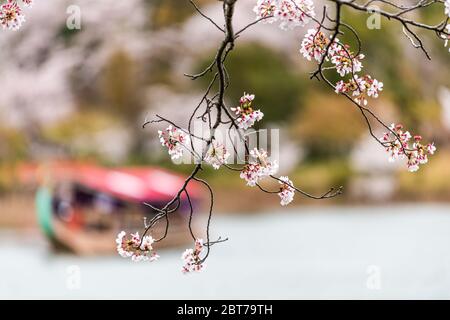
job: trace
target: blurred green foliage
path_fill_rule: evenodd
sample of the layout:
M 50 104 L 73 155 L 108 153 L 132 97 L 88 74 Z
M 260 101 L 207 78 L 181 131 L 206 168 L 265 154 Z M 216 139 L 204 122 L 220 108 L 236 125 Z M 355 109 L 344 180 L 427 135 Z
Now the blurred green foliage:
M 413 174 L 406 172 L 401 172 L 399 176 L 399 187 L 400 195 L 407 199 L 428 200 L 437 199 L 448 199 L 450 190 L 450 169 L 449 171 L 450 151 L 448 150 L 441 150 L 435 154 L 426 166 L 422 166 L 420 170 Z
M 316 160 L 324 158 L 337 157 L 337 158 L 346 157 L 351 149 L 366 128 L 365 123 L 358 110 L 345 99 L 337 99 L 335 94 L 316 94 L 308 99 L 304 109 L 299 111 L 294 114 L 294 119 L 291 131 L 294 138 L 302 143 L 308 153 L 308 160 Z
M 29 145 L 27 137 L 19 130 L 4 126 L 0 126 L 0 197 L 5 192 L 12 191 L 17 184 L 17 179 L 14 168 L 17 162 L 25 160 L 29 156 L 28 151 Z
M 26 137 L 20 130 L 7 127 L 0 127 L 0 162 L 14 162 L 25 159 L 28 154 L 28 142 Z
M 73 40 L 81 31 L 81 29 L 69 29 L 66 24 L 64 24 L 60 26 L 60 29 L 57 35 L 57 38 L 62 39 L 62 40 L 66 45 L 70 45 Z
M 120 122 L 116 117 L 106 112 L 90 110 L 73 114 L 63 121 L 61 121 L 54 125 L 44 128 L 42 134 L 46 140 L 56 145 L 68 146 L 71 158 L 79 160 L 83 159 L 84 160 L 93 158 L 102 162 L 107 162 L 107 159 L 103 159 L 100 154 L 97 153 L 96 146 L 93 142 L 93 136 L 97 133 L 112 127 Z M 94 109 L 91 105 L 91 109 Z
M 123 118 L 133 123 L 141 116 L 141 112 L 143 108 L 141 99 L 143 90 L 139 77 L 136 64 L 125 51 L 115 51 L 109 58 L 104 68 L 100 81 L 101 94 L 104 100 L 104 105 L 111 111 Z
M 320 160 L 313 162 L 307 162 L 300 165 L 290 176 L 292 180 L 297 182 L 305 190 L 312 193 L 321 194 L 331 187 L 348 186 L 348 185 L 353 173 L 347 159 L 333 159 L 331 160 Z
M 152 28 L 157 29 L 170 26 L 178 25 L 193 14 L 194 10 L 193 6 L 188 1 L 172 0 L 147 0 L 151 6 L 151 15 L 150 19 Z M 196 0 L 195 3 L 199 6 L 213 2 L 210 0 Z
M 271 122 L 286 121 L 290 119 L 294 111 L 300 109 L 304 101 L 305 91 L 305 78 L 293 69 L 291 63 L 279 53 L 261 45 L 256 43 L 250 43 L 237 47 L 230 56 L 227 61 L 227 70 L 232 80 L 227 92 L 227 96 L 229 103 L 237 105 L 240 98 L 244 92 L 256 94 L 255 105 L 257 108 L 261 108 L 265 116 L 265 121 Z M 203 70 L 210 64 L 214 53 L 210 52 L 200 62 L 196 70 Z M 206 86 L 209 79 L 205 77 L 196 83 L 202 88 Z

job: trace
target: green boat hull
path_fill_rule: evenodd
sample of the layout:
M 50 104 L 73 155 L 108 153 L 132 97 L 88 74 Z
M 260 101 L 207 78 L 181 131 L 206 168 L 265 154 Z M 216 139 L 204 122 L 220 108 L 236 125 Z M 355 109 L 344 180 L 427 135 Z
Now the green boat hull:
M 52 221 L 53 217 L 52 198 L 51 190 L 47 187 L 40 187 L 37 192 L 35 200 L 37 215 L 38 224 L 42 230 L 48 237 L 53 238 L 54 236 L 54 230 Z

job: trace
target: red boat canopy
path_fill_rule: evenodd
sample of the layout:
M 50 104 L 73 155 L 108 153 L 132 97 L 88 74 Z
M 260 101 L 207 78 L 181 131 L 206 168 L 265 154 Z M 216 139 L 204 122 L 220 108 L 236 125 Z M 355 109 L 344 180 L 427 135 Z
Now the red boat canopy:
M 113 195 L 124 200 L 147 201 L 163 201 L 173 198 L 184 184 L 185 179 L 179 176 L 164 170 L 151 168 L 122 168 L 116 169 L 90 168 L 86 168 L 74 179 L 79 183 L 92 189 Z M 188 191 L 191 197 L 198 198 L 198 186 L 190 183 L 188 187 Z
M 95 191 L 109 194 L 125 201 L 148 202 L 157 202 L 168 201 L 174 197 L 185 182 L 185 177 L 173 173 L 167 170 L 153 167 L 105 168 L 93 165 L 66 163 L 55 163 L 44 166 L 44 177 L 50 176 L 52 181 L 72 181 Z M 190 196 L 194 199 L 200 196 L 200 185 L 196 182 L 191 180 L 187 189 Z M 25 179 L 29 179 L 31 171 L 36 171 L 37 167 L 32 170 L 30 166 L 22 167 L 22 175 L 26 175 Z M 184 192 L 181 197 L 185 198 Z

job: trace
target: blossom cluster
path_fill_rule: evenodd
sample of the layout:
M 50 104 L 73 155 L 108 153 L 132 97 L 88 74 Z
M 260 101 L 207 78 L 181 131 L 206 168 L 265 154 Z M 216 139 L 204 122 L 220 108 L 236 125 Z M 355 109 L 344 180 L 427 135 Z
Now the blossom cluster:
M 274 175 L 278 170 L 278 164 L 276 160 L 271 160 L 267 152 L 263 149 L 254 148 L 254 149 L 250 151 L 250 158 L 240 174 L 240 177 L 245 180 L 248 186 L 254 187 L 263 179 Z M 290 204 L 293 200 L 295 193 L 292 181 L 286 176 L 281 176 L 278 180 L 281 185 L 278 194 L 280 198 L 280 204 L 283 206 Z
M 406 159 L 408 169 L 411 173 L 419 170 L 419 165 L 428 163 L 428 156 L 433 155 L 436 151 L 435 143 L 422 144 L 422 137 L 418 135 L 412 136 L 409 131 L 404 131 L 402 124 L 393 124 L 388 128 L 391 129 L 380 138 L 382 142 L 387 145 L 386 150 L 389 154 L 389 161 L 392 162 L 398 159 Z
M 22 25 L 25 21 L 25 16 L 24 16 L 22 8 L 16 0 L 8 0 L 0 6 L 0 23 L 4 29 L 14 30 L 18 30 Z M 22 0 L 21 2 L 24 7 L 31 7 L 33 3 L 33 0 Z
M 446 35 L 449 34 L 450 34 L 450 23 L 446 25 L 445 30 L 445 32 L 448 34 L 442 34 L 441 36 L 443 40 L 444 38 L 444 46 L 447 47 L 450 39 L 450 35 Z M 444 3 L 444 12 L 450 19 L 450 0 L 445 0 Z M 450 49 L 449 47 L 449 51 L 450 53 Z
M 122 231 L 118 234 L 116 241 L 118 254 L 125 258 L 131 258 L 131 260 L 136 262 L 145 261 L 149 261 L 151 262 L 157 260 L 159 257 L 152 247 L 154 240 L 151 236 L 144 236 L 141 240 L 141 238 L 137 232 L 128 236 L 127 236 L 126 232 Z
M 137 232 L 128 236 L 125 231 L 121 231 L 116 238 L 117 250 L 120 256 L 126 258 L 131 258 L 132 261 L 139 262 L 149 261 L 151 262 L 156 261 L 159 257 L 152 246 L 155 240 L 150 236 L 144 236 L 142 239 Z M 200 257 L 204 250 L 205 245 L 202 239 L 196 239 L 194 249 L 186 249 L 183 253 L 181 258 L 184 262 L 182 269 L 182 273 L 197 272 L 202 271 L 205 267 L 205 263 L 203 263 Z
M 215 170 L 219 169 L 221 165 L 226 164 L 227 160 L 230 155 L 229 153 L 223 144 L 219 143 L 215 140 L 213 140 L 205 156 L 205 162 L 206 162 L 211 165 Z
M 241 97 L 239 106 L 230 109 L 238 116 L 236 120 L 237 123 L 240 128 L 245 130 L 251 127 L 258 121 L 262 120 L 264 114 L 259 110 L 255 110 L 253 106 L 253 101 L 256 95 L 243 93 L 245 95 Z
M 358 104 L 368 105 L 367 97 L 377 98 L 379 94 L 383 89 L 383 83 L 371 77 L 370 75 L 358 76 L 358 72 L 362 71 L 363 66 L 361 61 L 364 57 L 362 53 L 354 54 L 348 45 L 339 43 L 339 39 L 335 38 L 332 44 L 330 39 L 319 29 L 309 29 L 301 43 L 300 53 L 309 61 L 313 59 L 320 63 L 324 61 L 329 61 L 333 64 L 336 71 L 342 78 L 347 75 L 351 75 L 350 79 L 346 80 L 341 80 L 336 84 L 335 89 L 336 93 L 347 93 L 352 95 Z
M 252 187 L 257 185 L 260 180 L 275 174 L 278 170 L 278 164 L 276 160 L 271 160 L 266 150 L 255 148 L 250 150 L 247 161 L 240 173 L 240 177 L 246 181 L 247 185 Z M 239 101 L 239 106 L 235 108 L 231 108 L 238 116 L 235 120 L 239 127 L 245 130 L 253 126 L 256 121 L 260 121 L 264 114 L 259 110 L 255 110 L 253 106 L 253 102 L 255 98 L 254 94 L 244 94 Z M 204 161 L 212 165 L 214 169 L 219 169 L 221 165 L 226 163 L 229 153 L 223 145 L 213 140 L 205 156 Z M 279 181 L 281 185 L 279 195 L 281 200 L 280 203 L 286 205 L 292 202 L 295 191 L 292 183 L 288 177 L 281 177 Z
M 267 151 L 260 149 L 255 148 L 250 151 L 250 158 L 248 162 L 244 167 L 239 176 L 246 181 L 248 186 L 255 186 L 260 180 L 265 178 L 276 173 L 278 169 L 278 164 L 276 160 L 272 161 L 268 155 Z
M 310 61 L 314 58 L 317 62 L 321 62 L 323 57 L 325 54 L 328 46 L 330 42 L 329 38 L 322 32 L 319 30 L 313 29 L 309 29 L 303 39 L 301 45 L 300 51 L 307 60 Z
M 334 42 L 330 49 L 331 62 L 335 65 L 336 70 L 341 77 L 343 77 L 348 74 L 351 74 L 362 71 L 362 65 L 361 61 L 365 56 L 362 54 L 355 55 L 350 51 L 350 47 L 347 45 L 342 46 L 336 42 Z
M 366 96 L 376 98 L 379 96 L 379 92 L 383 90 L 383 83 L 375 79 L 373 79 L 368 75 L 359 78 L 357 74 L 354 77 L 350 78 L 348 82 L 341 80 L 336 84 L 335 89 L 335 93 L 352 93 L 354 99 L 358 104 L 367 105 L 368 102 Z
M 444 47 L 447 47 L 448 45 L 448 43 L 450 39 L 450 35 L 448 35 L 442 34 L 441 36 L 444 40 Z M 450 34 L 450 24 L 448 24 L 445 29 L 446 29 L 446 32 Z M 450 49 L 449 47 L 449 51 L 450 53 Z
M 265 22 L 271 23 L 276 22 L 280 22 L 280 28 L 284 30 L 292 29 L 299 26 L 302 27 L 309 23 L 315 16 L 314 8 L 314 4 L 312 0 L 258 0 L 256 5 L 253 10 L 257 15 L 256 19 L 261 19 Z
M 295 189 L 293 188 L 293 184 L 291 180 L 286 176 L 282 176 L 279 178 L 279 182 L 281 185 L 280 191 L 278 194 L 281 200 L 280 201 L 281 206 L 285 206 L 292 202 L 295 194 Z
M 201 256 L 205 248 L 205 245 L 202 239 L 196 239 L 194 248 L 186 249 L 182 255 L 181 259 L 183 260 L 184 264 L 182 267 L 182 272 L 185 274 L 192 272 L 199 272 L 205 269 L 206 265 L 202 260 Z
M 184 151 L 186 150 L 186 145 L 189 141 L 189 135 L 182 130 L 171 125 L 170 125 L 163 131 L 158 131 L 160 141 L 162 145 L 168 148 L 168 152 L 172 159 L 175 160 L 183 156 Z

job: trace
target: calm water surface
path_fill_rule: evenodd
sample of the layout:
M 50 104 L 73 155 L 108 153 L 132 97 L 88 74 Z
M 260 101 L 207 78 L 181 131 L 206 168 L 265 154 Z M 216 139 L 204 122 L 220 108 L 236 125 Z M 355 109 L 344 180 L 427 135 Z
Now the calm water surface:
M 17 234 L 5 231 L 0 233 L 0 298 L 133 298 L 156 299 L 176 298 L 180 299 L 215 298 L 386 298 L 450 298 L 450 206 L 432 205 L 404 205 L 380 207 L 299 208 L 298 212 L 272 212 L 257 216 L 215 217 L 213 228 L 215 234 L 229 237 L 231 241 L 214 247 L 205 273 L 183 276 L 180 271 L 181 262 L 179 250 L 162 251 L 160 260 L 156 263 L 135 264 L 117 257 L 89 258 L 52 254 L 48 249 L 44 239 L 38 236 L 21 237 Z

